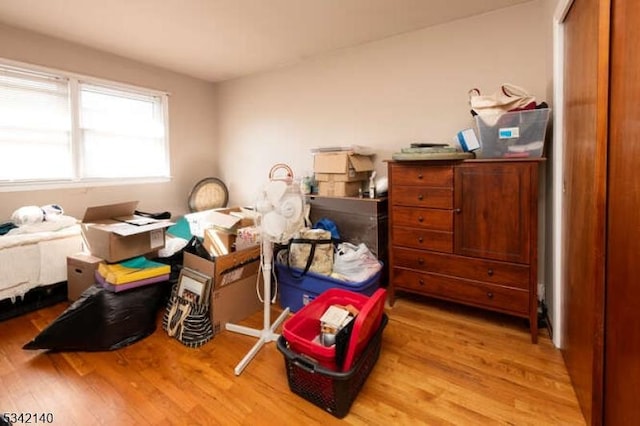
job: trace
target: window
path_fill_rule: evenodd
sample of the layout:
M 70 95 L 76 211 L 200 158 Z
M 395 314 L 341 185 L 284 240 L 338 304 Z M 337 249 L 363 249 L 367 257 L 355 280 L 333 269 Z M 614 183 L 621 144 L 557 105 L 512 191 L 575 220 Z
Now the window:
M 0 63 L 0 148 L 3 160 L 0 169 L 0 187 L 22 187 L 28 184 L 53 184 L 59 186 L 74 184 L 128 182 L 169 177 L 169 157 L 167 130 L 167 94 L 64 73 L 44 71 Z
M 0 169 L 0 180 L 5 181 L 60 179 L 70 179 L 73 175 L 71 156 L 71 121 L 69 103 L 69 80 L 50 75 L 36 73 L 3 67 L 0 71 L 0 145 L 2 152 L 3 163 Z
M 79 137 L 82 152 L 84 176 L 94 178 L 108 178 L 161 176 L 165 174 L 166 165 L 162 98 L 119 90 L 87 83 L 79 83 L 79 110 L 80 114 L 79 127 L 80 132 Z

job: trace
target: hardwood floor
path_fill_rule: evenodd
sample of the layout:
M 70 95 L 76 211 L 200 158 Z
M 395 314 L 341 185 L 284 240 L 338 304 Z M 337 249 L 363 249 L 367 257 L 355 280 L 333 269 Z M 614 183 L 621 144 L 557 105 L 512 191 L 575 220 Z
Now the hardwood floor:
M 52 413 L 56 425 L 116 424 L 121 425 L 147 424 L 224 425 L 289 424 L 322 425 L 341 423 L 338 419 L 290 391 L 284 367 L 284 358 L 273 342 L 266 345 L 239 377 L 234 375 L 233 368 L 255 342 L 254 338 L 224 331 L 200 349 L 191 349 L 168 337 L 160 326 L 151 336 L 123 349 L 107 352 L 50 353 L 42 351 L 25 351 L 20 348 L 68 307 L 65 302 L 51 307 L 0 323 L 0 412 Z M 560 353 L 542 329 L 538 345 L 531 344 L 527 325 L 521 320 L 430 300 L 418 302 L 412 296 L 400 294 L 393 308 L 387 308 L 389 322 L 384 332 L 380 358 L 343 422 L 354 425 L 441 425 L 511 424 L 516 425 L 583 425 L 584 421 Z M 260 327 L 263 314 L 257 313 L 242 323 Z

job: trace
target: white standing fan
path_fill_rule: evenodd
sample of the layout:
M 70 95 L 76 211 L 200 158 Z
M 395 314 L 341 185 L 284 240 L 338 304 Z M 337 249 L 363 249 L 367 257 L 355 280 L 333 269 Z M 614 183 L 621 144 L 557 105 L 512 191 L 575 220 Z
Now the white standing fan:
M 262 269 L 264 285 L 263 302 L 264 306 L 263 317 L 263 329 L 259 330 L 235 324 L 226 324 L 227 330 L 259 338 L 253 347 L 238 364 L 235 368 L 235 374 L 239 375 L 262 347 L 266 343 L 277 340 L 278 335 L 275 331 L 289 314 L 289 307 L 283 311 L 272 325 L 270 320 L 271 288 L 273 253 L 273 243 L 286 243 L 292 238 L 294 233 L 304 226 L 303 218 L 304 200 L 299 185 L 295 185 L 293 181 L 293 174 L 289 166 L 282 164 L 277 164 L 270 169 L 269 181 L 260 194 L 256 206 L 259 216 L 258 223 L 261 231 Z M 277 177 L 276 173 L 283 169 L 287 174 L 283 177 Z

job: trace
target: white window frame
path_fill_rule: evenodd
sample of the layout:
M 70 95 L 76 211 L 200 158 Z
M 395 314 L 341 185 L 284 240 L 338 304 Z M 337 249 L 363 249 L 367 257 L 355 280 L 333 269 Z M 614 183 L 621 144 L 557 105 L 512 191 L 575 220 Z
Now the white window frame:
M 69 88 L 71 123 L 71 154 L 74 167 L 74 176 L 70 179 L 56 180 L 0 181 L 0 192 L 7 192 L 101 186 L 125 185 L 166 182 L 171 181 L 169 126 L 169 107 L 168 103 L 170 94 L 166 92 L 70 72 L 6 59 L 0 57 L 0 65 L 59 76 L 69 80 Z M 79 123 L 79 83 L 88 83 L 124 91 L 139 93 L 143 95 L 160 97 L 161 101 L 164 130 L 164 147 L 165 153 L 164 176 L 113 178 L 86 178 L 81 175 L 83 163 Z

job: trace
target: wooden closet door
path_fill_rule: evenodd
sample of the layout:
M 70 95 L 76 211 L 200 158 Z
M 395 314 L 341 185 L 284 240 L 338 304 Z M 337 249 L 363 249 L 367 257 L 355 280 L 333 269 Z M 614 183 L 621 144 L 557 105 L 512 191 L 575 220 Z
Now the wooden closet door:
M 565 111 L 564 150 L 563 214 L 564 232 L 563 239 L 564 249 L 562 261 L 564 272 L 563 283 L 564 289 L 562 309 L 563 321 L 563 356 L 584 415 L 588 424 L 602 424 L 602 375 L 603 353 L 605 225 L 608 68 L 608 38 L 609 22 L 607 0 L 576 0 L 572 5 L 564 24 L 565 34 L 564 107 Z
M 638 307 L 640 299 L 640 223 L 637 218 L 640 210 L 640 116 L 640 58 L 637 53 L 640 48 L 640 2 L 636 0 L 614 0 L 612 10 L 611 76 L 609 132 L 607 249 L 605 332 L 604 399 L 604 417 L 606 426 L 639 424 L 640 418 L 640 403 L 637 398 L 640 387 L 640 312 Z

